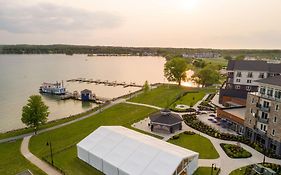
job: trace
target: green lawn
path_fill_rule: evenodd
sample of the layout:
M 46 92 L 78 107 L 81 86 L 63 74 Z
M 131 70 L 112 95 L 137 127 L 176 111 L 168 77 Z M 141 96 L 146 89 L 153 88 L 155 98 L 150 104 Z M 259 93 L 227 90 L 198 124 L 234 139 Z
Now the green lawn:
M 245 169 L 246 171 L 247 165 L 246 167 L 242 167 L 231 172 L 230 175 L 244 175 L 245 173 Z
M 210 64 L 216 65 L 227 66 L 228 62 L 228 61 L 221 57 L 222 58 L 204 58 L 202 59 L 208 63 L 212 63 Z
M 47 140 L 51 139 L 55 155 L 55 161 L 57 166 L 65 171 L 69 174 L 77 174 L 78 170 L 82 174 L 93 174 L 94 170 L 92 173 L 93 168 L 91 168 L 80 160 L 76 158 L 76 150 L 75 145 L 73 148 L 64 150 L 66 148 L 74 145 L 77 143 L 100 126 L 105 125 L 121 125 L 130 128 L 130 125 L 148 116 L 150 113 L 155 112 L 155 109 L 140 106 L 125 104 L 118 104 L 96 115 L 78 122 L 71 124 L 55 130 L 40 134 L 31 138 L 30 147 L 31 152 L 41 158 L 49 154 L 49 150 L 46 144 Z
M 211 167 L 199 167 L 194 173 L 193 175 L 211 175 L 212 169 L 211 171 Z M 215 171 L 213 168 L 213 175 L 217 175 L 217 174 L 219 170 L 218 167 Z
M 176 85 L 163 85 L 159 87 L 154 89 L 153 89 L 146 93 L 143 93 L 129 100 L 129 101 L 134 102 L 148 104 L 165 108 L 165 107 L 169 107 L 176 99 L 177 97 L 185 91 L 189 90 L 192 88 L 184 87 L 179 87 Z
M 3 175 L 14 175 L 28 169 L 35 175 L 44 175 L 46 174 L 32 164 L 21 155 L 20 151 L 20 147 L 22 140 L 18 140 L 14 142 L 5 143 L 1 143 L 0 146 L 0 174 Z
M 200 100 L 208 93 L 214 93 L 215 91 L 215 89 L 213 88 L 200 88 L 202 89 L 196 88 L 198 89 L 195 89 L 189 92 L 171 105 L 171 108 L 175 109 L 175 106 L 179 104 L 185 104 L 183 105 L 193 106 Z
M 182 133 L 178 139 L 170 139 L 168 142 L 172 143 L 179 146 L 192 150 L 199 153 L 199 158 L 202 159 L 214 159 L 219 158 L 219 154 L 218 153 L 209 139 L 206 138 L 197 134 L 191 135 L 189 135 Z

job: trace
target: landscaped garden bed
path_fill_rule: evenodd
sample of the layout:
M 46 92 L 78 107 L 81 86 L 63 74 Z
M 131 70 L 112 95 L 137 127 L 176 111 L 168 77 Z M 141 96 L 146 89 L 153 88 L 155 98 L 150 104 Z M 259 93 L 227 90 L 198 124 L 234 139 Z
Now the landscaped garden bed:
M 269 157 L 274 158 L 281 159 L 281 157 L 276 155 L 272 154 L 264 149 L 262 146 L 256 143 L 251 142 L 250 140 L 242 136 L 235 135 L 226 133 L 221 133 L 217 130 L 209 126 L 197 119 L 196 115 L 189 115 L 187 114 L 182 116 L 186 124 L 192 128 L 216 138 L 224 140 L 227 140 L 240 142 L 250 146 L 260 152 L 268 156 Z
M 221 143 L 220 145 L 223 149 L 227 155 L 228 157 L 233 158 L 248 158 L 252 156 L 252 154 L 244 149 L 240 146 L 239 145 L 229 144 Z
M 252 168 L 253 170 L 254 165 L 250 165 L 248 166 L 239 168 L 231 172 L 230 175 L 248 175 L 252 174 Z M 276 175 L 281 175 L 281 165 L 274 164 L 270 163 L 261 163 L 259 164 L 265 167 L 269 168 L 276 172 Z M 252 175 L 258 175 L 257 173 L 255 174 Z

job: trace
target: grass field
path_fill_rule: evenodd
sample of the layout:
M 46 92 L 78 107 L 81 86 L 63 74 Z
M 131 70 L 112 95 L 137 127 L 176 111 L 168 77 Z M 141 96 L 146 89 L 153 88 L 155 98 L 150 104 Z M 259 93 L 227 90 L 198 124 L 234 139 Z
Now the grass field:
M 240 168 L 235 170 L 230 173 L 230 175 L 244 175 L 245 173 L 246 167 L 242 167 Z
M 55 155 L 54 159 L 55 165 L 62 169 L 69 174 L 77 174 L 77 172 L 81 172 L 78 174 L 92 174 L 97 171 L 82 162 L 82 161 L 76 158 L 76 147 L 72 145 L 74 145 L 77 143 L 100 126 L 105 125 L 120 125 L 131 128 L 130 127 L 131 124 L 144 118 L 150 114 L 150 113 L 155 112 L 155 109 L 144 107 L 126 104 L 118 104 L 96 115 L 86 119 L 63 127 L 55 130 L 40 134 L 36 136 L 31 138 L 30 147 L 31 152 L 41 158 L 49 154 L 49 150 L 47 146 L 46 147 L 46 142 L 51 139 Z M 74 147 L 67 148 L 71 146 Z
M 203 89 L 195 89 L 189 92 L 178 100 L 171 105 L 171 108 L 175 108 L 176 105 L 181 104 L 187 105 L 192 107 L 193 106 L 200 100 L 208 93 L 212 93 L 216 91 L 213 89 L 203 88 L 205 89 L 201 88 Z
M 20 151 L 20 147 L 22 140 L 18 140 L 14 142 L 5 143 L 1 143 L 0 146 L 0 174 L 3 175 L 14 175 L 28 169 L 35 175 L 45 175 L 45 173 L 43 172 L 35 166 L 33 165 L 21 155 Z
M 157 88 L 153 89 L 146 93 L 141 94 L 136 97 L 135 97 L 128 101 L 134 102 L 148 104 L 165 108 L 170 106 L 174 101 L 175 103 L 176 98 L 185 91 L 190 90 L 193 88 L 183 87 L 179 87 L 176 85 L 164 85 Z
M 211 144 L 210 140 L 204 137 L 197 134 L 191 135 L 189 135 L 182 133 L 178 139 L 170 139 L 168 142 L 172 143 L 179 146 L 192 150 L 199 153 L 199 158 L 202 159 L 214 159 L 219 158 L 219 155 L 212 143 Z
M 193 175 L 211 175 L 212 169 L 211 171 L 211 167 L 199 167 L 194 173 Z M 217 174 L 219 170 L 219 169 L 214 170 L 213 168 L 213 175 L 217 175 Z
M 216 65 L 227 66 L 228 62 L 227 60 L 221 57 L 219 58 L 204 58 L 202 59 L 208 63 L 212 63 L 210 64 Z

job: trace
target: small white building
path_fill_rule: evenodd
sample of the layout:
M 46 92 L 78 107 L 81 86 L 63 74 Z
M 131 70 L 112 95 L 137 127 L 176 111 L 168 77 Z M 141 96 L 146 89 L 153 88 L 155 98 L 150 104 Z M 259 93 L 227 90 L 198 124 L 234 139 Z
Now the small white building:
M 121 126 L 101 126 L 77 144 L 77 153 L 79 158 L 97 169 L 107 175 L 179 175 L 183 174 L 192 175 L 197 168 L 198 164 L 198 158 L 199 154 L 197 153 L 169 143 L 147 135 L 131 130 Z

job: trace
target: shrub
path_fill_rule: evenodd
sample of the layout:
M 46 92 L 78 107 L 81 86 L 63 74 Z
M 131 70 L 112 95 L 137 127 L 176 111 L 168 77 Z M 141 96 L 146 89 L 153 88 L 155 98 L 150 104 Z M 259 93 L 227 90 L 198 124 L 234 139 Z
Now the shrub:
M 189 135 L 193 135 L 196 134 L 192 131 L 184 131 L 184 134 Z
M 178 134 L 176 135 L 175 135 L 171 138 L 173 139 L 176 140 L 174 139 L 179 139 L 180 137 L 180 135 Z

